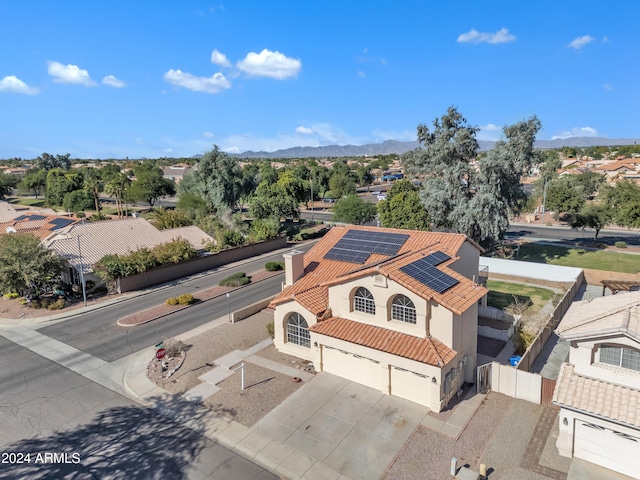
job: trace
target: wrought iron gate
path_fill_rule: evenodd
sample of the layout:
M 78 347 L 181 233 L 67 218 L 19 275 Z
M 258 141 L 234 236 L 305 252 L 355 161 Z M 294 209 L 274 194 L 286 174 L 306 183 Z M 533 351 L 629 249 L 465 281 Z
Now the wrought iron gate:
M 476 382 L 477 389 L 477 393 L 484 393 L 488 392 L 491 388 L 491 378 L 492 364 L 488 363 L 477 367 L 477 384 Z

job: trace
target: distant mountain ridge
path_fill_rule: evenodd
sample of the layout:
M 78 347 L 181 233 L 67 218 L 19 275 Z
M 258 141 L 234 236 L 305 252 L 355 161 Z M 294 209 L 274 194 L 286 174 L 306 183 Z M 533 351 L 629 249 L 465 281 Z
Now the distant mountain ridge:
M 416 141 L 404 142 L 392 140 L 388 140 L 381 143 L 367 144 L 359 146 L 353 145 L 335 145 L 311 147 L 295 147 L 269 152 L 262 151 L 256 152 L 248 151 L 235 155 L 240 158 L 294 158 L 371 156 L 381 154 L 401 154 L 420 147 L 420 143 Z M 577 147 L 582 148 L 600 146 L 619 146 L 640 143 L 640 139 L 635 138 L 623 139 L 615 139 L 600 137 L 572 137 L 564 139 L 544 140 L 536 140 L 535 147 L 545 149 L 567 147 Z M 495 143 L 491 141 L 479 141 L 481 151 L 491 150 Z

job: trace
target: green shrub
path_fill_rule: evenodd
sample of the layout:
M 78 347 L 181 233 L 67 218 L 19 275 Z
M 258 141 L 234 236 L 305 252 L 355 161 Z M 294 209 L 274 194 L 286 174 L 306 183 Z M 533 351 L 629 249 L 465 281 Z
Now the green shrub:
M 42 308 L 42 307 L 41 303 L 39 299 L 35 299 L 31 301 L 31 308 L 38 309 Z
M 168 305 L 174 306 L 179 304 L 178 298 L 172 297 L 173 298 L 169 298 L 164 302 Z
M 251 280 L 245 275 L 247 274 L 243 272 L 239 272 L 232 275 L 222 280 L 219 284 L 219 286 L 237 287 L 248 284 Z
M 6 299 L 14 299 L 19 297 L 19 294 L 15 292 L 10 292 L 12 293 L 7 293 L 2 296 Z
M 518 322 L 514 336 L 512 340 L 514 344 L 515 350 L 516 355 L 523 355 L 527 349 L 533 342 L 537 336 L 524 329 L 522 322 Z
M 270 272 L 284 270 L 284 262 L 267 262 L 265 265 L 265 269 Z
M 274 323 L 273 321 L 267 324 L 266 325 L 266 329 L 271 339 L 275 339 Z
M 47 308 L 50 310 L 58 310 L 64 308 L 66 304 L 64 298 L 59 298 L 59 299 L 49 304 Z
M 615 242 L 615 247 L 618 248 L 627 248 L 627 246 L 626 242 L 622 241 L 619 241 Z
M 194 303 L 195 302 L 195 298 L 191 294 L 185 293 L 187 294 L 180 295 L 177 299 L 178 303 L 181 305 L 189 305 Z

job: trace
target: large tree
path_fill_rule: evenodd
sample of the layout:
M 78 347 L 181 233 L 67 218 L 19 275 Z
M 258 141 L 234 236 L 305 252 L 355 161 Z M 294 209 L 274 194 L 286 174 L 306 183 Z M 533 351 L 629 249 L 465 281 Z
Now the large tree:
M 204 154 L 198 163 L 194 176 L 196 192 L 221 216 L 235 207 L 242 193 L 242 172 L 237 160 L 220 151 L 217 145 L 212 150 Z
M 268 184 L 264 182 L 259 185 L 255 195 L 250 201 L 250 213 L 254 219 L 265 219 L 269 218 L 278 219 L 286 217 L 298 218 L 299 214 L 298 201 L 292 196 L 288 194 L 284 187 L 277 184 Z
M 361 225 L 375 219 L 376 208 L 373 204 L 365 202 L 355 194 L 351 194 L 346 197 L 339 200 L 332 209 L 333 213 L 333 219 L 338 222 L 342 222 L 350 224 Z
M 594 233 L 593 244 L 596 244 L 599 233 L 601 229 L 610 224 L 613 218 L 613 211 L 609 205 L 601 203 L 591 203 L 584 206 L 580 212 L 571 216 L 570 224 L 572 228 L 590 228 L 594 229 Z
M 159 198 L 175 194 L 175 185 L 171 180 L 164 178 L 162 170 L 153 163 L 154 162 L 146 161 L 134 169 L 136 179 L 132 184 L 128 191 L 131 198 L 138 201 L 144 201 L 152 207 Z
M 445 115 L 433 121 L 433 131 L 423 124 L 418 127 L 418 139 L 425 147 L 411 152 L 404 158 L 408 170 L 424 176 L 420 197 L 436 227 L 466 234 L 474 240 L 490 245 L 502 236 L 509 226 L 509 217 L 520 211 L 524 194 L 520 185 L 521 178 L 539 158 L 533 148 L 536 135 L 540 128 L 540 121 L 535 117 L 503 128 L 504 138 L 496 143 L 494 149 L 482 157 L 478 157 L 479 146 L 476 137 L 478 129 L 469 125 L 455 107 L 450 107 Z M 477 160 L 477 168 L 472 164 Z
M 15 292 L 23 294 L 30 289 L 43 289 L 47 286 L 56 283 L 60 276 L 63 266 L 62 260 L 41 244 L 40 239 L 31 234 L 20 233 L 0 235 L 0 292 L 4 294 Z
M 35 168 L 42 169 L 48 171 L 57 168 L 61 169 L 66 170 L 70 169 L 71 163 L 70 154 L 60 155 L 59 154 L 54 156 L 49 154 L 45 152 L 40 156 L 35 159 L 34 164 Z
M 386 199 L 378 203 L 377 208 L 381 226 L 391 228 L 395 228 L 417 230 L 430 230 L 430 218 L 428 212 L 422 204 L 416 187 L 413 186 L 409 180 L 401 180 L 394 183 L 389 191 Z
M 127 175 L 123 173 L 118 173 L 105 182 L 104 188 L 104 192 L 115 199 L 118 217 L 122 217 L 126 215 L 123 206 L 128 188 L 131 184 L 131 181 Z
M 22 180 L 22 184 L 26 189 L 34 194 L 37 199 L 38 195 L 42 193 L 46 185 L 47 174 L 47 170 L 34 168 L 27 171 Z
M 0 171 L 0 200 L 5 200 L 6 196 L 10 195 L 12 191 L 18 183 L 18 179 L 17 176 L 4 174 Z
M 45 195 L 46 201 L 49 206 L 61 206 L 64 200 L 64 196 L 68 193 L 82 188 L 82 177 L 76 173 L 70 173 L 67 171 L 59 168 L 55 168 L 48 171 L 47 175 Z

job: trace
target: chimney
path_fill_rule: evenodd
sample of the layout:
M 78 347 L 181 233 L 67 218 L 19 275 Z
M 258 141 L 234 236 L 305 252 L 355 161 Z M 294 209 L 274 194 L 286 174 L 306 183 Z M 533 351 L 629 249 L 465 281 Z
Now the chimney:
M 293 250 L 283 255 L 285 262 L 285 286 L 290 286 L 304 275 L 304 252 Z

